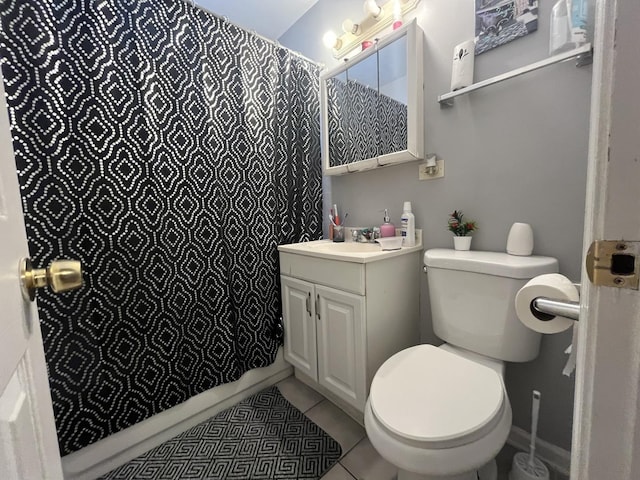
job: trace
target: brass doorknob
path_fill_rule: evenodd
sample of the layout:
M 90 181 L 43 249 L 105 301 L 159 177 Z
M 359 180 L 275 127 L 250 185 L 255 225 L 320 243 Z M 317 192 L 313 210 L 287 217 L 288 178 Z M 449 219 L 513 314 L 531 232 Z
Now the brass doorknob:
M 82 271 L 81 262 L 76 260 L 56 260 L 52 262 L 50 266 L 45 269 L 33 269 L 29 258 L 23 258 L 20 263 L 20 272 L 22 293 L 25 299 L 33 301 L 36 295 L 36 289 L 44 287 L 48 285 L 53 291 L 57 293 L 78 288 L 82 285 Z

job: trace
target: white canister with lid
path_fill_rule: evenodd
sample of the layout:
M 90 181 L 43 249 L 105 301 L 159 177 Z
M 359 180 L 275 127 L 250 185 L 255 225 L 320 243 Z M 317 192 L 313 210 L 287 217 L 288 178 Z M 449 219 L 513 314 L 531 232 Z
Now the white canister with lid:
M 519 256 L 528 256 L 532 254 L 534 245 L 532 228 L 529 224 L 523 223 L 514 223 L 511 228 L 508 236 L 506 248 L 508 254 Z

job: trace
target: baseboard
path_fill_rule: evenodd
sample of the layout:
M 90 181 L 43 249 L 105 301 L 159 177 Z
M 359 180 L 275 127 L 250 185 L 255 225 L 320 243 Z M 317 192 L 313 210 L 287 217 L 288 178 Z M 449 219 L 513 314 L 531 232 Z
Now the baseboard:
M 536 456 L 551 468 L 556 471 L 566 476 L 569 476 L 570 468 L 571 453 L 570 452 L 543 440 L 536 438 Z M 531 437 L 530 433 L 518 427 L 512 426 L 507 443 L 520 450 L 524 451 L 528 451 Z

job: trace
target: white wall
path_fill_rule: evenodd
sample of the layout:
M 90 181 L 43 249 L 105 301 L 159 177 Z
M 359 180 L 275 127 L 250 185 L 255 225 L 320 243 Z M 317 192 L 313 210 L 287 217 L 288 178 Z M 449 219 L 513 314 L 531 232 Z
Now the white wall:
M 327 181 L 325 194 L 330 202 L 339 204 L 353 225 L 376 225 L 382 222 L 382 209 L 389 207 L 393 222 L 398 224 L 403 201 L 412 200 L 417 227 L 424 229 L 424 248 L 452 247 L 451 236 L 446 229 L 447 214 L 459 208 L 479 223 L 480 228 L 473 240 L 473 249 L 504 251 L 508 229 L 516 221 L 531 223 L 535 234 L 535 253 L 559 258 L 562 273 L 575 281 L 579 280 L 585 192 L 591 67 L 577 68 L 570 62 L 550 67 L 459 98 L 452 109 L 441 109 L 435 98 L 449 89 L 453 48 L 458 43 L 474 36 L 473 0 L 422 0 L 417 11 L 418 22 L 424 33 L 425 95 L 425 149 L 445 159 L 445 179 L 419 182 L 416 163 L 333 178 Z M 563 351 L 571 340 L 570 332 L 544 337 L 539 359 L 525 364 L 508 364 L 506 378 L 507 388 L 513 407 L 515 425 L 529 431 L 531 389 L 539 389 L 543 394 L 539 432 L 540 437 L 565 449 L 570 449 L 574 382 L 560 374 L 566 358 Z M 278 40 L 283 44 L 331 67 L 338 63 L 322 45 L 322 34 L 329 28 L 339 31 L 342 20 L 350 15 L 356 21 L 363 17 L 361 0 L 321 0 Z M 551 1 L 541 2 L 539 31 L 476 57 L 476 82 L 547 57 Z M 421 301 L 422 341 L 438 342 L 431 327 L 426 282 L 424 277 Z

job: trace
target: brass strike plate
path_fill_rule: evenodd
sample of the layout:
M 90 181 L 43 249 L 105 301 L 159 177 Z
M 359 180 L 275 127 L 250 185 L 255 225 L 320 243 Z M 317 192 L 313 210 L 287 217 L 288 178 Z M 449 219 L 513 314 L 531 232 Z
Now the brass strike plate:
M 639 290 L 640 255 L 640 242 L 618 240 L 608 241 L 600 240 L 592 243 L 586 255 L 586 268 L 589 279 L 595 285 Z

